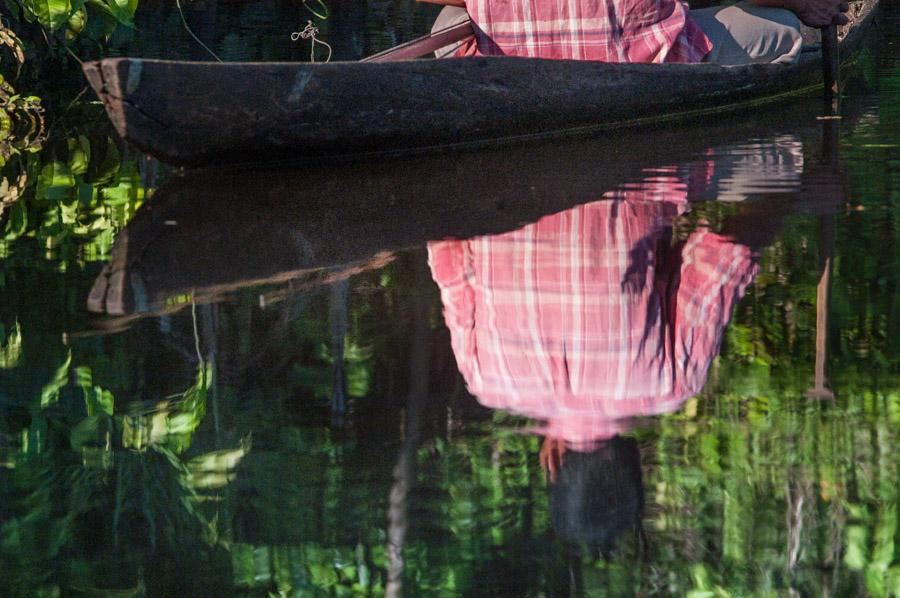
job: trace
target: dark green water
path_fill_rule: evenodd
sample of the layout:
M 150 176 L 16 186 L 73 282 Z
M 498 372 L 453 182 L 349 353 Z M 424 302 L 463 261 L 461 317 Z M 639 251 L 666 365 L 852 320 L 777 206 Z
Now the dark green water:
M 462 595 L 481 596 L 900 596 L 897 469 L 900 416 L 900 20 L 890 11 L 852 71 L 841 123 L 817 121 L 818 97 L 776 110 L 667 131 L 379 164 L 324 165 L 293 170 L 219 171 L 174 175 L 106 139 L 101 118 L 51 147 L 0 220 L 0 549 L 0 596 Z M 542 448 L 567 446 L 552 483 L 540 457 Z M 441 270 L 441 251 L 470 251 L 461 271 Z M 147 28 L 131 45 L 153 48 Z

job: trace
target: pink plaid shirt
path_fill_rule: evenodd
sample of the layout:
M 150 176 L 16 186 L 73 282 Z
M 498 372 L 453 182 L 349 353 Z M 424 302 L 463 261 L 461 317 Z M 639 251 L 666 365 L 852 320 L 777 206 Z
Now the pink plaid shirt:
M 476 40 L 460 51 L 461 55 L 505 55 L 557 59 L 589 60 L 624 63 L 698 63 L 712 48 L 711 42 L 696 23 L 691 20 L 687 5 L 680 0 L 467 0 L 466 7 L 476 27 Z
M 513 411 L 546 422 L 542 432 L 577 445 L 589 445 L 625 430 L 631 417 L 672 411 L 701 390 L 733 307 L 757 271 L 748 248 L 701 228 L 682 245 L 671 246 L 669 228 L 674 218 L 686 209 L 685 192 L 663 179 L 653 201 L 643 192 L 616 193 L 616 199 L 598 201 L 549 216 L 513 232 L 464 240 L 449 240 L 429 243 L 429 265 L 440 290 L 457 364 L 471 392 L 485 406 Z

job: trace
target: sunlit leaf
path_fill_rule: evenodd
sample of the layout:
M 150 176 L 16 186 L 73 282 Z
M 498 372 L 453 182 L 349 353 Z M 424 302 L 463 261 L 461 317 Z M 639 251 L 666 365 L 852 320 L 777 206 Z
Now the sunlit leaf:
M 112 416 L 114 411 L 114 398 L 111 392 L 96 386 L 86 392 L 87 412 L 90 417 L 100 412 Z
M 22 347 L 22 341 L 21 326 L 17 320 L 13 329 L 7 336 L 5 340 L 0 346 L 0 369 L 11 369 L 17 366 L 21 357 Z
M 6 108 L 0 106 L 0 141 L 5 141 L 11 136 L 13 128 L 13 121 L 12 116 Z
M 28 223 L 28 214 L 26 206 L 21 201 L 13 204 L 9 211 L 3 238 L 7 241 L 12 241 L 20 237 L 27 231 Z
M 233 480 L 234 470 L 249 450 L 250 444 L 248 440 L 235 449 L 215 451 L 194 458 L 187 463 L 190 473 L 189 478 L 191 486 L 197 489 L 210 489 L 221 488 Z
M 889 570 L 887 576 L 886 588 L 889 595 L 892 596 L 900 596 L 900 564 L 892 566 Z
M 59 394 L 61 390 L 68 382 L 68 375 L 72 359 L 72 354 L 70 350 L 65 361 L 56 371 L 50 382 L 43 386 L 41 393 L 40 407 L 43 409 L 57 402 L 59 398 Z
M 38 181 L 36 196 L 40 199 L 44 199 L 52 201 L 56 201 L 67 198 L 75 184 L 75 180 L 69 167 L 61 162 L 51 162 L 42 168 Z
M 103 188 L 101 194 L 108 205 L 123 205 L 131 201 L 134 193 L 134 188 L 130 181 L 121 181 L 115 186 Z
M 865 569 L 868 559 L 868 538 L 869 536 L 867 528 L 857 525 L 847 527 L 846 552 L 844 556 L 844 562 L 850 569 L 859 571 Z
M 58 29 L 66 24 L 72 11 L 72 5 L 70 0 L 23 0 L 23 5 L 25 9 L 37 19 L 39 23 L 52 31 Z
M 67 23 L 66 37 L 71 40 L 76 38 L 84 29 L 88 19 L 88 14 L 84 7 L 82 7 L 73 11 Z
M 138 0 L 104 0 L 109 8 L 111 13 L 121 24 L 129 26 L 133 25 L 133 18 L 138 5 Z
M 69 154 L 69 159 L 68 163 L 69 169 L 72 175 L 81 175 L 86 173 L 90 160 L 91 152 L 90 143 L 87 137 L 83 135 L 67 139 Z

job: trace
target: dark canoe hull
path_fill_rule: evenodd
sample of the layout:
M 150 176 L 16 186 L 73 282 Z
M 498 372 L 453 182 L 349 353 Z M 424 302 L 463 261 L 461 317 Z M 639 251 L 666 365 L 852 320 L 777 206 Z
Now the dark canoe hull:
M 331 155 L 420 150 L 451 145 L 472 145 L 540 136 L 559 135 L 661 120 L 675 120 L 709 111 L 721 111 L 766 101 L 810 88 L 821 82 L 821 52 L 805 52 L 798 64 L 745 66 L 620 64 L 496 57 L 455 60 L 409 60 L 379 63 L 226 63 L 180 62 L 119 58 L 85 64 L 84 71 L 122 137 L 144 151 L 173 164 L 198 165 L 222 162 L 253 162 L 276 158 L 305 159 Z M 865 0 L 853 25 L 846 31 L 841 44 L 841 54 L 848 57 L 858 46 L 876 9 L 878 0 Z

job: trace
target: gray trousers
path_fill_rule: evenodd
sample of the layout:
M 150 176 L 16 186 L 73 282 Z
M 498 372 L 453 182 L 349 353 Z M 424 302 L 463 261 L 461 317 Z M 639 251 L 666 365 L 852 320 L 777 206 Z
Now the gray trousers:
M 690 11 L 690 16 L 701 28 L 713 44 L 713 49 L 703 61 L 728 66 L 755 63 L 792 63 L 798 59 L 802 45 L 799 18 L 787 9 L 761 7 L 744 0 L 728 7 L 715 7 Z M 466 20 L 468 16 L 465 9 L 447 6 L 441 11 L 432 29 L 436 31 Z M 435 55 L 439 58 L 451 55 L 461 44 L 457 43 L 438 50 Z

